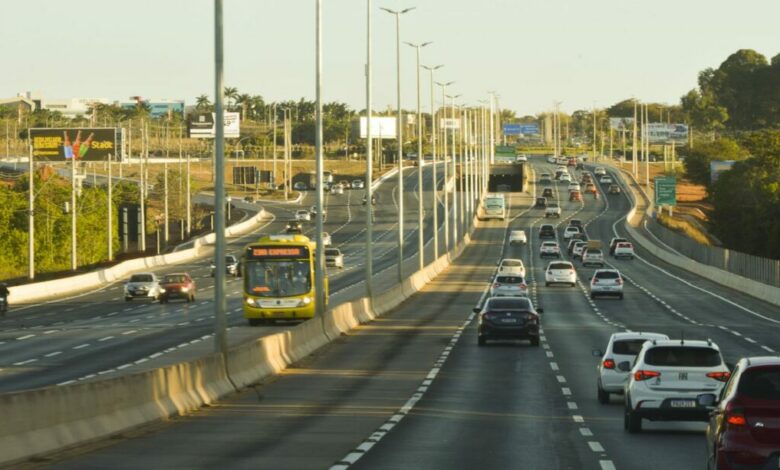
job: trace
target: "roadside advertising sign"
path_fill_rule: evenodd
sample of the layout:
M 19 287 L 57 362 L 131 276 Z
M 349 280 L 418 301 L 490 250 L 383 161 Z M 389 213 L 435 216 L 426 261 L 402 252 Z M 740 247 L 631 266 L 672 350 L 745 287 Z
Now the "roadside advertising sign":
M 514 124 L 506 123 L 502 126 L 503 130 L 503 134 L 506 135 L 520 135 L 521 133 L 521 128 L 520 124 Z
M 736 162 L 733 160 L 728 160 L 722 161 L 714 160 L 710 162 L 710 183 L 713 184 L 716 182 L 720 174 L 731 169 Z
M 531 123 L 527 124 L 520 124 L 520 134 L 525 135 L 536 135 L 540 134 L 539 124 L 535 123 Z
M 610 117 L 609 120 L 611 129 L 621 131 L 628 130 L 633 128 L 633 121 L 634 121 L 633 117 L 623 117 L 625 118 L 617 117 Z
M 652 123 L 647 124 L 649 143 L 654 144 L 687 143 L 688 137 L 688 126 L 685 124 L 680 124 Z
M 456 118 L 441 118 L 440 121 L 440 129 L 460 129 L 460 119 Z
M 654 179 L 655 203 L 657 207 L 663 205 L 676 206 L 676 177 L 672 176 L 656 176 Z
M 396 117 L 388 117 L 372 116 L 371 125 L 371 134 L 372 138 L 385 138 L 389 139 L 396 138 Z M 367 136 L 367 117 L 360 117 L 360 137 L 365 139 Z
M 117 128 L 30 128 L 29 133 L 32 145 L 33 160 L 59 162 L 76 160 L 87 161 L 108 161 L 111 154 L 114 161 L 117 157 L 117 148 L 121 148 L 121 134 Z
M 194 113 L 189 116 L 188 121 L 188 132 L 190 138 L 216 138 L 216 131 L 215 127 L 216 113 Z M 224 112 L 224 138 L 239 138 L 240 134 L 240 114 L 237 112 Z

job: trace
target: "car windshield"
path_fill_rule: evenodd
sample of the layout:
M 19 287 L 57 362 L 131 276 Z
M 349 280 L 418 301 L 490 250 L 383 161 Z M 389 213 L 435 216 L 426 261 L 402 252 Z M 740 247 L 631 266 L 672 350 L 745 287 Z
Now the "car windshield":
M 519 276 L 499 276 L 495 279 L 497 283 L 506 284 L 520 284 L 524 283 L 523 277 Z
M 132 275 L 130 279 L 130 282 L 153 282 L 153 276 L 150 274 L 135 274 L 137 275 Z
M 276 260 L 265 260 L 261 261 L 252 261 L 247 263 L 245 287 L 248 294 L 263 297 L 278 297 L 300 295 L 308 293 L 311 289 L 310 269 L 309 260 L 282 261 Z
M 720 352 L 714 349 L 706 347 L 672 346 L 658 346 L 650 349 L 645 353 L 644 362 L 649 365 L 660 366 L 704 367 L 711 367 L 719 365 L 722 363 Z
M 643 345 L 648 339 L 631 339 L 629 340 L 619 340 L 614 342 L 612 347 L 612 351 L 614 354 L 625 355 L 629 355 L 636 356 L 640 351 Z
M 742 374 L 738 388 L 738 394 L 757 399 L 763 400 L 780 401 L 780 367 L 776 367 L 766 368 L 762 367 L 757 369 L 749 370 Z
M 491 311 L 502 310 L 531 310 L 532 306 L 531 302 L 528 298 L 522 297 L 516 297 L 514 298 L 494 298 L 489 300 L 487 310 Z
M 587 254 L 589 255 L 596 256 L 602 255 L 602 254 L 601 250 L 597 249 L 592 249 L 592 248 L 587 250 Z

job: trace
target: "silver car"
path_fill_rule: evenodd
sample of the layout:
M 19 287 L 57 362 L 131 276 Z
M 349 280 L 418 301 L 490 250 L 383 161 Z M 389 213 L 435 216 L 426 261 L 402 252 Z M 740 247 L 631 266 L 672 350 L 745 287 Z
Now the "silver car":
M 131 276 L 124 286 L 124 296 L 126 301 L 131 301 L 135 298 L 141 298 L 150 299 L 153 301 L 159 300 L 160 296 L 164 291 L 160 285 L 158 277 L 153 273 L 138 273 Z
M 616 296 L 620 299 L 623 299 L 623 280 L 618 270 L 612 269 L 596 269 L 590 282 L 590 298 L 593 299 L 599 296 Z
M 513 297 L 517 296 L 528 297 L 528 287 L 523 277 L 518 275 L 497 275 L 495 278 L 490 290 L 490 297 L 504 297 L 509 296 Z

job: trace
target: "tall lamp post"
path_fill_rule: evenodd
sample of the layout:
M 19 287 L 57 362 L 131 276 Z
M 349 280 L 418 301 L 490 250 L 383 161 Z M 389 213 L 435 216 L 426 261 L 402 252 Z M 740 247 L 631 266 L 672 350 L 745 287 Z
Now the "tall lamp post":
M 423 205 L 423 162 L 421 106 L 420 81 L 420 49 L 432 43 L 426 42 L 420 44 L 406 43 L 408 45 L 415 48 L 416 52 L 416 58 L 417 112 L 417 136 L 418 180 L 418 232 L 419 270 L 424 269 L 424 232 L 423 227 L 424 219 L 423 214 L 424 210 Z
M 453 183 L 452 192 L 452 205 L 453 209 L 452 226 L 452 247 L 454 248 L 458 242 L 458 215 L 457 180 L 457 152 L 456 127 L 454 127 L 454 122 L 456 121 L 455 112 L 455 99 L 461 96 L 459 93 L 458 95 L 446 95 L 446 97 L 451 99 L 450 114 L 450 119 L 449 123 L 452 127 L 452 178 Z
M 448 171 L 447 162 L 447 127 L 442 125 L 442 141 L 442 158 L 444 170 L 444 184 L 443 188 L 444 198 L 444 232 L 445 238 L 444 243 L 445 251 L 449 251 L 449 204 L 447 194 Z M 446 111 L 446 88 L 456 82 L 451 81 L 446 83 L 436 82 L 442 89 L 442 108 Z
M 372 178 L 372 148 L 373 144 L 372 137 L 372 81 L 371 36 L 371 16 L 372 4 L 371 0 L 367 0 L 367 25 L 366 34 L 367 38 L 366 59 L 366 114 L 367 118 L 366 133 L 366 174 L 365 178 L 366 184 L 366 213 L 365 263 L 366 277 L 365 275 L 366 297 L 370 305 L 372 305 L 373 293 L 372 285 L 373 265 L 373 254 L 372 250 L 373 234 L 373 207 L 372 203 L 373 197 L 371 184 Z
M 438 218 L 438 199 L 436 159 L 436 136 L 434 92 L 434 83 L 433 72 L 444 66 L 443 65 L 427 66 L 421 66 L 430 72 L 430 103 L 431 125 L 432 147 L 432 200 L 433 232 L 434 260 L 438 259 L 439 254 L 438 233 L 439 229 Z
M 395 16 L 396 24 L 396 53 L 397 89 L 397 130 L 398 152 L 397 156 L 398 160 L 398 192 L 399 196 L 398 233 L 398 277 L 399 283 L 403 282 L 403 262 L 404 258 L 403 254 L 404 232 L 404 215 L 403 167 L 403 129 L 401 103 L 400 57 L 400 16 L 416 8 L 412 7 L 401 10 L 394 10 L 382 7 L 381 9 Z M 371 179 L 366 183 L 371 185 Z

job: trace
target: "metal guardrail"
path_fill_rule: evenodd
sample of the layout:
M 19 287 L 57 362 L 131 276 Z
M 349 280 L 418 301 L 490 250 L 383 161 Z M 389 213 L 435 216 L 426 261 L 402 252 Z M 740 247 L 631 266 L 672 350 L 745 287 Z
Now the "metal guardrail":
M 649 231 L 665 244 L 682 254 L 700 263 L 715 267 L 768 285 L 780 287 L 780 260 L 769 259 L 715 246 L 703 245 L 689 238 L 663 226 L 653 219 L 647 219 L 647 227 Z

